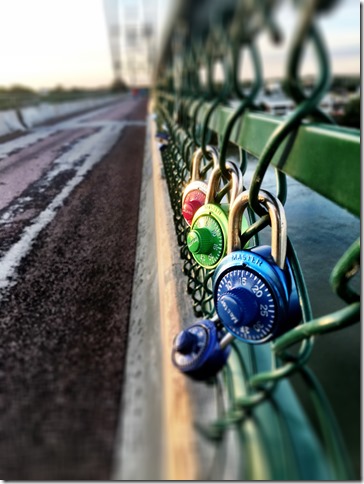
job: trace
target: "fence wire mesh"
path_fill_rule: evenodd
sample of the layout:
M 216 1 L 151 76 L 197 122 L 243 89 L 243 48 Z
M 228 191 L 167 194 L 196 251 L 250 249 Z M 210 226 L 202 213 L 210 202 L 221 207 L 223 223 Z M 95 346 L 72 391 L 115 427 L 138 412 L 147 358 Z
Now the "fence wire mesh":
M 261 347 L 250 347 L 236 341 L 232 343 L 233 350 L 227 366 L 214 382 L 218 412 L 216 421 L 206 424 L 197 424 L 197 431 L 208 440 L 216 444 L 219 466 L 224 460 L 224 439 L 229 429 L 235 428 L 243 457 L 239 476 L 245 479 L 332 479 L 344 480 L 354 477 L 335 417 L 317 379 L 307 365 L 314 346 L 314 336 L 341 329 L 360 321 L 360 297 L 349 284 L 359 268 L 360 250 L 359 240 L 352 244 L 333 269 L 330 282 L 334 291 L 347 304 L 344 308 L 318 318 L 313 318 L 307 288 L 293 244 L 288 240 L 287 256 L 291 264 L 298 291 L 303 318 L 303 323 L 276 339 L 272 344 Z M 155 95 L 158 129 L 165 137 L 161 148 L 163 164 L 172 208 L 175 230 L 186 279 L 186 286 L 196 317 L 211 318 L 215 316 L 212 287 L 213 270 L 204 269 L 193 258 L 187 246 L 188 227 L 181 213 L 182 191 L 191 178 L 191 160 L 194 150 L 200 147 L 205 155 L 201 172 L 210 173 L 209 157 L 206 148 L 208 144 L 217 147 L 221 172 L 226 175 L 225 160 L 233 155 L 238 159 L 242 172 L 246 171 L 248 155 L 244 145 L 231 145 L 232 132 L 248 113 L 259 112 L 256 97 L 264 82 L 259 50 L 255 42 L 258 32 L 268 31 L 273 42 L 279 40 L 280 31 L 272 17 L 278 2 L 230 1 L 226 7 L 213 3 L 203 29 L 192 14 L 189 19 L 191 30 L 177 23 L 174 34 L 161 64 Z M 333 119 L 321 109 L 320 104 L 330 85 L 329 58 L 322 35 L 316 24 L 316 16 L 333 7 L 334 1 L 295 2 L 297 27 L 288 49 L 286 64 L 285 91 L 295 105 L 293 111 L 286 116 L 278 119 L 276 129 L 265 139 L 249 188 L 250 228 L 242 235 L 242 241 L 254 240 L 254 244 L 259 244 L 259 234 L 269 223 L 269 218 L 258 201 L 258 195 L 273 158 L 285 143 L 285 157 L 295 142 L 295 136 L 300 126 L 309 121 L 333 125 L 339 137 L 340 129 L 335 127 Z M 317 414 L 319 440 L 310 437 L 310 451 L 297 450 L 294 435 L 300 429 L 301 433 L 310 428 L 305 420 L 291 426 L 288 407 L 292 397 L 285 385 L 291 375 L 300 375 L 310 395 Z M 310 44 L 314 52 L 318 66 L 314 85 L 310 91 L 304 90 L 299 68 Z M 241 53 L 250 56 L 254 72 L 253 81 L 248 84 L 241 79 Z M 288 203 L 286 174 L 276 168 L 277 196 L 283 204 Z M 225 105 L 234 106 L 228 119 L 223 121 L 218 129 L 212 129 L 212 118 L 220 107 Z M 217 80 L 215 73 L 216 63 L 222 63 L 223 80 Z M 273 438 L 277 448 L 269 448 Z M 210 478 L 216 478 L 216 472 L 212 471 Z M 277 434 L 268 438 L 268 432 Z M 287 400 L 282 408 L 282 398 Z

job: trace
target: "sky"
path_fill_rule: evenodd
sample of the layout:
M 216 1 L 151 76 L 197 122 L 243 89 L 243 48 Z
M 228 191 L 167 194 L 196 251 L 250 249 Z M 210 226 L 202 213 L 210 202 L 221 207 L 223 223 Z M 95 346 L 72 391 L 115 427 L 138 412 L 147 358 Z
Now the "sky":
M 102 0 L 0 0 L 0 87 L 18 83 L 35 88 L 49 87 L 60 84 L 66 87 L 75 86 L 93 86 L 109 84 L 112 79 L 112 70 L 106 26 Z
M 109 85 L 113 79 L 113 75 L 108 38 L 102 0 L 0 0 L 0 87 L 21 84 L 37 89 L 53 87 L 59 85 L 66 87 L 78 86 L 85 87 L 93 87 Z M 342 0 L 331 15 L 326 16 L 320 22 L 326 37 L 332 57 L 332 72 L 337 73 L 359 73 L 360 45 L 360 19 L 359 0 Z M 264 72 L 266 76 L 279 76 L 283 73 L 282 52 L 285 44 L 280 48 L 273 48 L 263 33 L 258 41 L 264 52 Z M 294 26 L 289 6 L 285 6 L 279 11 L 277 19 L 284 28 L 287 41 L 292 33 Z M 173 0 L 159 0 L 161 8 L 157 10 L 165 17 Z M 306 72 L 314 70 L 312 60 L 307 58 Z
M 319 15 L 317 20 L 330 54 L 331 70 L 333 74 L 360 74 L 360 0 L 342 0 L 337 3 L 336 8 L 324 14 Z M 267 34 L 263 33 L 259 38 L 258 44 L 262 53 L 264 70 L 268 77 L 283 77 L 285 70 L 282 60 L 288 44 L 294 32 L 296 21 L 295 13 L 292 7 L 292 1 L 282 2 L 282 8 L 278 9 L 276 17 L 277 23 L 283 30 L 284 41 L 281 46 L 274 46 L 269 40 Z M 316 60 L 311 49 L 309 48 L 301 69 L 302 75 L 313 74 L 317 71 Z

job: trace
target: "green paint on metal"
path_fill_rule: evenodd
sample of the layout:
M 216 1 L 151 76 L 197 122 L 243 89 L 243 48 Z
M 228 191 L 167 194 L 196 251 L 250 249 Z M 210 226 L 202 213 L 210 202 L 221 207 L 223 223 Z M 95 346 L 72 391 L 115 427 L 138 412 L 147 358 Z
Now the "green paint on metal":
M 357 216 L 360 216 L 360 135 L 358 131 L 349 129 L 328 127 L 327 125 L 311 124 L 305 124 L 298 129 L 292 141 L 291 137 L 283 143 L 272 160 L 272 165 L 280 169 L 288 175 Z M 249 113 L 242 120 L 240 129 L 233 133 L 232 140 L 254 156 L 259 157 L 267 141 L 279 123 L 277 119 L 268 115 Z M 282 158 L 288 143 L 293 143 L 288 153 Z
M 303 123 L 295 133 L 283 142 L 272 160 L 272 164 L 291 177 L 345 209 L 356 216 L 360 216 L 360 134 L 359 130 L 316 123 Z M 271 135 L 283 123 L 282 118 L 266 114 L 247 111 L 236 124 L 232 132 L 231 141 L 239 146 L 255 157 L 259 158 Z M 213 113 L 208 127 L 221 137 L 230 116 L 234 113 L 234 108 L 219 106 Z M 199 110 L 196 122 L 202 122 L 210 104 L 206 102 Z M 190 114 L 196 106 L 193 102 L 190 108 Z

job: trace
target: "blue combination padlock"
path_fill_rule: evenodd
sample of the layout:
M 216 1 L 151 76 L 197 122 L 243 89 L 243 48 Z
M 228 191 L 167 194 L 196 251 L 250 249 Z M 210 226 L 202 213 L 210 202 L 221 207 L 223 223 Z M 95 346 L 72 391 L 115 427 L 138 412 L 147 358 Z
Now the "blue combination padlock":
M 229 344 L 233 338 L 228 334 L 219 330 L 213 320 L 201 320 L 182 331 L 174 338 L 172 353 L 172 362 L 181 372 L 196 380 L 206 380 L 216 375 L 222 368 L 225 364 L 230 353 L 231 348 Z
M 264 190 L 260 190 L 259 195 L 259 200 L 268 210 L 271 219 L 272 237 L 272 246 L 260 246 L 247 250 L 241 250 L 240 237 L 241 218 L 248 204 L 249 192 L 245 191 L 238 196 L 231 209 L 228 230 L 228 253 L 215 270 L 213 281 L 214 302 L 216 311 L 221 322 L 229 332 L 244 342 L 255 344 L 265 343 L 282 334 L 295 326 L 300 322 L 302 317 L 295 283 L 289 262 L 286 258 L 287 238 L 287 224 L 283 206 L 279 200 Z

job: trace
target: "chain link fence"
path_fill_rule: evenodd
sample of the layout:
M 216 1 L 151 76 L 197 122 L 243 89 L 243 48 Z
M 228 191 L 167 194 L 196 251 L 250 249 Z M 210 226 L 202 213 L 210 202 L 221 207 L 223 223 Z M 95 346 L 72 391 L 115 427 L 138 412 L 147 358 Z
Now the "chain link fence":
M 213 272 L 198 265 L 187 246 L 188 227 L 181 213 L 182 191 L 191 178 L 191 162 L 194 151 L 200 147 L 205 155 L 201 175 L 208 176 L 211 168 L 206 146 L 211 145 L 217 147 L 221 172 L 227 177 L 225 161 L 234 158 L 244 174 L 249 164 L 255 163 L 249 189 L 250 227 L 242 234 L 242 243 L 259 244 L 259 238 L 271 221 L 258 200 L 258 195 L 265 182 L 268 169 L 274 169 L 276 177 L 276 195 L 283 204 L 289 204 L 287 193 L 287 174 L 358 216 L 360 212 L 360 175 L 359 132 L 337 126 L 331 116 L 319 106 L 330 85 L 330 60 L 321 31 L 317 26 L 317 16 L 335 7 L 333 1 L 313 1 L 295 2 L 296 16 L 295 33 L 289 44 L 285 60 L 286 72 L 283 87 L 294 107 L 286 116 L 268 116 L 262 112 L 256 98 L 264 85 L 263 67 L 256 39 L 261 32 L 267 32 L 272 42 L 278 42 L 281 34 L 273 15 L 279 2 L 254 1 L 204 2 L 195 8 L 186 1 L 175 18 L 160 62 L 155 93 L 157 124 L 162 142 L 161 151 L 186 285 L 196 317 L 213 318 L 215 314 L 212 284 Z M 307 365 L 314 347 L 314 337 L 329 332 L 342 330 L 360 320 L 360 297 L 350 283 L 359 270 L 360 250 L 359 239 L 351 244 L 332 270 L 330 281 L 333 291 L 346 303 L 343 308 L 317 318 L 313 317 L 308 291 L 294 246 L 288 238 L 287 258 L 290 262 L 297 287 L 303 323 L 266 345 L 250 346 L 238 341 L 232 342 L 232 353 L 225 368 L 210 384 L 213 388 L 218 410 L 215 422 L 196 423 L 196 431 L 216 446 L 216 457 L 209 479 L 219 478 L 226 463 L 226 437 L 230 430 L 235 429 L 241 462 L 237 464 L 239 478 L 244 479 L 329 479 L 343 480 L 355 478 L 334 414 L 317 378 Z M 291 376 L 299 376 L 309 394 L 317 417 L 316 428 L 312 428 L 298 408 L 288 383 Z M 316 56 L 317 72 L 313 86 L 308 92 L 299 70 L 310 46 Z M 248 56 L 254 73 L 252 81 L 246 83 L 240 74 L 245 72 L 241 62 L 242 56 Z M 216 76 L 217 64 L 223 75 Z

